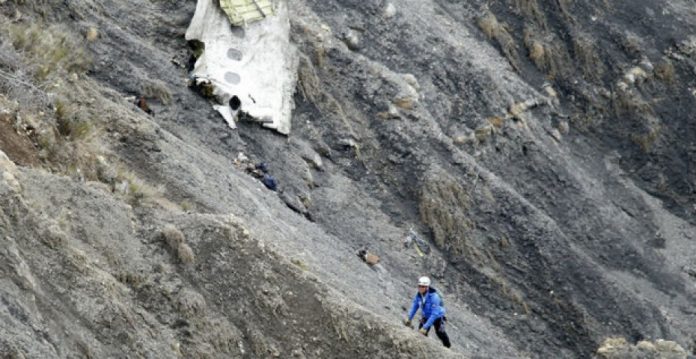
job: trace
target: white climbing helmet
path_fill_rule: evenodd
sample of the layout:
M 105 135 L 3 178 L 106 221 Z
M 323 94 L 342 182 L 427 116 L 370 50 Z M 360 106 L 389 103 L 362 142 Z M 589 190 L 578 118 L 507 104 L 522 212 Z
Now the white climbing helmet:
M 419 278 L 418 283 L 419 286 L 430 286 L 431 282 L 431 280 L 426 276 L 424 276 Z

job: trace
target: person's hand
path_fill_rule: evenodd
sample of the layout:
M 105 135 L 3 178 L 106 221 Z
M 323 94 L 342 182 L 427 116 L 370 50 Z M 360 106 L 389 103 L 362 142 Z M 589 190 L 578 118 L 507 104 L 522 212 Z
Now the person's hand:
M 420 328 L 419 330 L 419 334 L 420 333 L 425 336 L 427 335 L 427 330 L 424 328 Z
M 411 320 L 407 319 L 404 319 L 404 322 L 403 322 L 405 326 L 410 327 L 412 327 L 412 323 Z

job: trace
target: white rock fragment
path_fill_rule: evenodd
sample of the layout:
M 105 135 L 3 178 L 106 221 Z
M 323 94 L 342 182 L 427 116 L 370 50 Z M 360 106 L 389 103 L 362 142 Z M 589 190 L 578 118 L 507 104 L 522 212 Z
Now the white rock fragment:
M 386 4 L 383 11 L 383 17 L 389 19 L 387 18 L 392 18 L 396 13 L 396 9 L 392 2 L 390 2 Z

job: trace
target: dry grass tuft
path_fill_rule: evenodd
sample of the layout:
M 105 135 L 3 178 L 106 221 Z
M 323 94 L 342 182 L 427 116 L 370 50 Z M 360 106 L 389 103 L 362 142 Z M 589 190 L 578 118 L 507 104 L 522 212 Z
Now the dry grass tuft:
M 503 117 L 499 116 L 488 117 L 487 122 L 490 124 L 494 127 L 498 129 L 502 128 L 504 124 L 505 119 Z
M 655 143 L 659 140 L 662 128 L 658 123 L 652 126 L 648 126 L 644 133 L 636 134 L 632 134 L 631 138 L 633 142 L 640 146 L 641 150 L 645 153 L 649 153 Z
M 542 39 L 540 36 L 540 32 L 537 28 L 531 27 L 526 27 L 523 32 L 523 41 L 528 51 L 528 56 L 538 69 L 546 74 L 548 78 L 553 79 L 559 77 L 563 77 L 569 70 L 569 57 L 563 44 L 555 38 L 549 37 Z
M 531 312 L 528 305 L 521 294 L 516 290 L 509 285 L 506 280 L 500 277 L 495 276 L 491 277 L 500 287 L 500 291 L 503 297 L 508 299 L 513 305 L 526 315 L 529 315 Z
M 643 340 L 634 345 L 629 343 L 627 340 L 621 337 L 611 337 L 604 340 L 597 352 L 597 358 L 602 359 L 614 359 L 639 357 L 644 358 L 687 358 L 688 354 L 677 342 L 658 339 L 653 342 Z
M 469 231 L 474 225 L 468 215 L 470 203 L 470 197 L 458 181 L 443 171 L 431 171 L 422 183 L 419 199 L 419 209 L 421 220 L 432 229 L 435 243 L 438 247 L 449 250 L 456 254 L 464 254 L 469 257 L 480 257 L 479 251 L 469 243 Z
M 193 251 L 187 243 L 182 242 L 178 245 L 177 250 L 177 256 L 180 261 L 184 264 L 187 265 L 191 264 L 195 262 L 195 256 Z
M 492 137 L 495 132 L 495 129 L 493 125 L 489 123 L 488 123 L 478 127 L 474 130 L 474 137 L 479 144 L 485 142 L 488 138 Z
M 41 16 L 45 18 L 50 11 L 50 0 L 10 0 L 10 2 L 17 6 L 22 6 L 28 11 L 36 13 Z
M 47 80 L 53 76 L 57 76 L 66 73 L 83 73 L 88 70 L 92 62 L 91 57 L 79 41 L 70 30 L 59 25 L 52 25 L 47 27 L 38 23 L 29 24 L 21 23 L 17 24 L 7 24 L 2 29 L 7 32 L 14 47 L 23 53 L 34 66 L 33 72 L 36 79 L 41 82 Z
M 206 306 L 205 298 L 199 293 L 195 291 L 189 289 L 185 289 L 181 291 L 176 302 L 176 307 L 179 313 L 181 313 L 184 317 L 188 318 L 192 318 L 197 316 L 201 316 L 205 312 Z
M 158 200 L 164 197 L 164 188 L 160 186 L 156 187 L 149 184 L 140 178 L 134 173 L 121 165 L 116 165 L 115 191 L 125 196 L 127 202 L 134 206 L 139 206 L 145 204 L 145 203 L 156 204 Z
M 79 41 L 85 41 L 65 27 L 58 25 L 46 26 L 40 22 L 30 23 L 6 23 L 0 24 L 0 33 L 6 34 L 7 41 L 0 48 L 0 67 L 6 66 L 12 73 L 0 72 L 0 89 L 7 89 L 6 93 L 19 102 L 18 113 L 33 130 L 31 136 L 43 165 L 51 170 L 69 175 L 81 180 L 97 180 L 96 156 L 103 146 L 98 139 L 101 130 L 93 120 L 102 109 L 84 101 L 90 86 L 86 81 L 81 81 L 79 75 L 87 70 L 91 64 L 90 56 Z M 53 112 L 45 113 L 40 110 L 47 107 L 53 107 Z
M 69 100 L 62 98 L 58 98 L 55 103 L 55 116 L 57 129 L 59 134 L 72 140 L 77 140 L 86 138 L 92 131 L 92 125 L 88 119 L 80 112 L 80 108 Z
M 313 64 L 306 56 L 301 54 L 298 69 L 297 86 L 304 99 L 316 104 L 321 97 L 321 87 L 319 78 L 317 75 L 316 70 Z
M 529 58 L 536 64 L 542 62 L 546 54 L 543 44 L 539 41 L 535 40 L 531 40 L 527 46 L 529 53 Z
M 573 42 L 575 59 L 579 65 L 585 78 L 595 81 L 599 80 L 605 71 L 604 66 L 597 52 L 594 40 L 590 36 L 581 34 L 573 38 Z
M 155 98 L 159 100 L 163 104 L 167 105 L 171 103 L 172 96 L 166 84 L 160 81 L 154 80 L 150 80 L 142 85 L 141 91 L 142 95 L 148 98 Z
M 558 3 L 559 10 L 563 17 L 571 23 L 576 23 L 575 19 L 571 14 L 570 7 L 572 4 L 572 0 L 558 0 L 557 5 Z
M 643 42 L 641 38 L 637 35 L 629 32 L 625 34 L 625 35 L 621 40 L 621 46 L 626 53 L 630 56 L 639 57 L 642 51 L 643 47 Z
M 93 42 L 96 41 L 99 37 L 99 33 L 96 27 L 91 27 L 86 31 L 85 35 L 85 39 L 89 42 Z
M 184 234 L 177 228 L 171 224 L 167 224 L 161 231 L 160 235 L 165 242 L 170 248 L 174 249 L 178 248 L 179 244 L 184 243 L 185 239 Z
M 538 4 L 537 0 L 514 0 L 515 7 L 518 12 L 526 19 L 530 20 L 538 26 L 543 29 L 547 29 L 548 28 L 546 19 L 545 15 L 542 11 Z
M 292 258 L 291 261 L 292 265 L 293 264 L 303 271 L 307 271 L 309 268 L 309 267 L 306 262 L 301 259 L 296 258 Z
M 187 265 L 195 262 L 195 256 L 193 251 L 190 246 L 186 243 L 184 234 L 172 224 L 167 224 L 160 232 L 161 237 L 171 250 L 175 251 L 176 256 L 182 263 Z
M 655 66 L 654 71 L 655 76 L 661 81 L 665 83 L 670 84 L 674 83 L 675 79 L 675 68 L 671 60 L 666 58 Z
M 182 211 L 187 212 L 189 212 L 195 210 L 195 206 L 191 201 L 187 200 L 183 200 L 179 205 Z
M 489 39 L 495 40 L 498 44 L 503 54 L 508 60 L 514 69 L 517 71 L 519 70 L 519 58 L 516 45 L 514 39 L 510 34 L 505 24 L 500 23 L 494 14 L 490 11 L 478 19 L 477 23 L 479 27 Z
M 617 116 L 627 115 L 650 116 L 654 116 L 655 113 L 653 109 L 652 104 L 646 101 L 638 94 L 632 91 L 626 90 L 617 90 L 619 91 L 614 91 L 613 104 L 614 111 Z

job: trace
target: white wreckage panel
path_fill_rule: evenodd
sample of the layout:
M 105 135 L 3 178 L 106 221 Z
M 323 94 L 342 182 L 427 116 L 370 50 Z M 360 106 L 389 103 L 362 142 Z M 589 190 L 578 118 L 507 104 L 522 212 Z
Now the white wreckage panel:
M 297 55 L 289 40 L 290 27 L 287 6 L 283 0 L 278 3 L 275 15 L 250 24 L 245 27 L 233 27 L 222 9 L 212 0 L 198 0 L 194 16 L 185 36 L 186 40 L 196 40 L 202 42 L 205 47 L 202 54 L 195 63 L 191 76 L 198 83 L 209 81 L 214 86 L 213 94 L 225 105 L 214 105 L 215 109 L 221 114 L 232 128 L 236 128 L 235 121 L 237 111 L 232 111 L 228 103 L 233 96 L 237 96 L 241 102 L 241 110 L 262 122 L 265 127 L 271 128 L 287 136 L 291 128 L 291 114 L 294 104 L 292 100 L 296 79 Z

